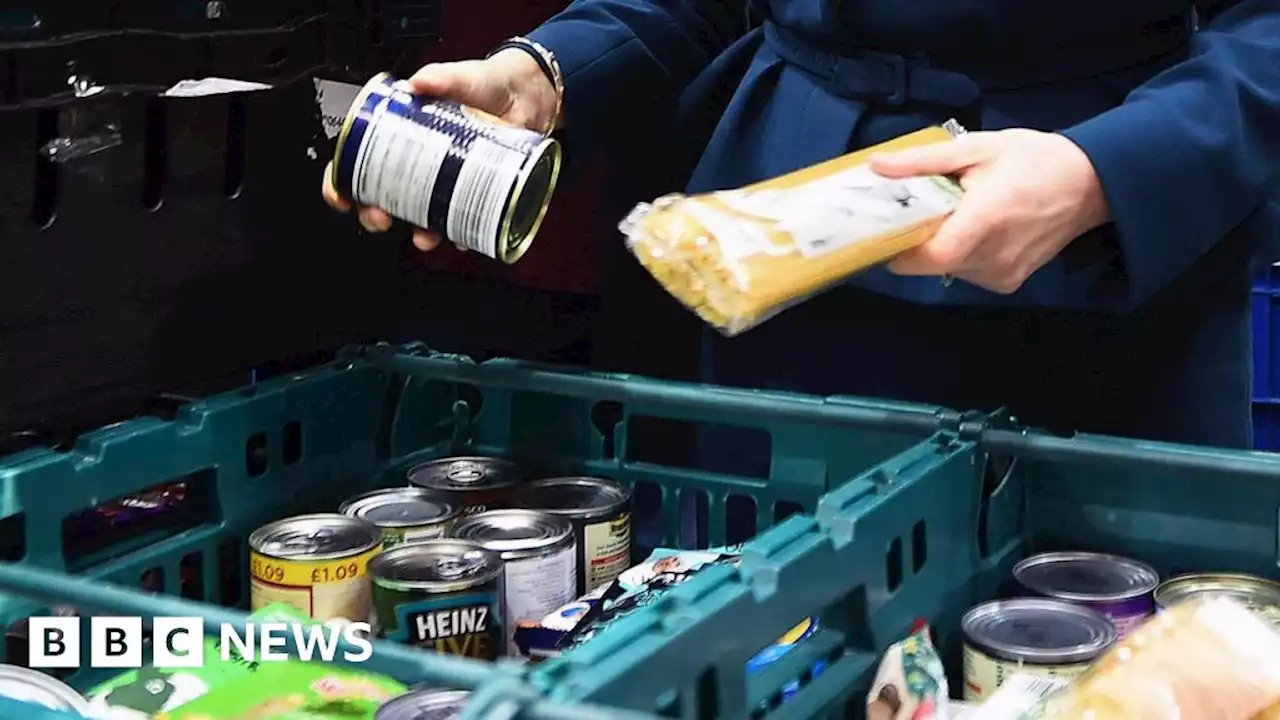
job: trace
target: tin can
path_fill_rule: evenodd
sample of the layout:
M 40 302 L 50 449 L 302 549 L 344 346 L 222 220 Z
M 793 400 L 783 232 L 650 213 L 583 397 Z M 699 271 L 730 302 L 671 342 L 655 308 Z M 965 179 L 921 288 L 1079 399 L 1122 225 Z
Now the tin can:
M 532 510 L 508 509 L 484 512 L 464 519 L 455 527 L 454 534 L 459 538 L 474 541 L 493 551 L 500 553 L 504 563 L 504 617 L 508 623 L 505 636 L 508 656 L 519 657 L 519 651 L 515 641 L 515 629 L 521 621 L 539 621 L 559 608 L 575 599 L 577 584 L 576 577 L 577 555 L 572 523 L 567 519 Z
M 458 506 L 464 514 L 473 514 L 508 507 L 513 491 L 526 478 L 518 465 L 502 459 L 486 457 L 453 457 L 428 462 L 412 468 L 407 475 L 410 484 L 428 491 L 432 496 Z
M 1158 573 L 1148 565 L 1119 556 L 1082 552 L 1058 552 L 1035 555 L 1014 565 L 1013 576 L 1023 588 L 1039 596 L 1070 602 L 1090 608 L 1110 618 L 1115 625 L 1120 640 L 1142 625 L 1154 613 L 1153 594 L 1160 581 Z
M 631 495 L 627 489 L 612 480 L 587 477 L 564 477 L 536 481 L 522 485 L 517 493 L 517 505 L 567 518 L 573 523 L 578 553 L 577 575 L 579 596 L 613 581 L 630 566 L 632 545 L 631 511 Z
M 1118 641 L 1114 624 L 1106 616 L 1082 606 L 1058 600 L 1023 598 L 985 603 L 969 610 L 962 619 L 963 647 L 964 698 L 965 702 L 982 703 L 1014 674 L 1057 677 L 1070 681 L 1081 676 Z
M 1280 583 L 1245 574 L 1215 573 L 1183 575 L 1167 580 L 1157 588 L 1154 594 L 1156 611 L 1166 610 L 1182 602 L 1213 597 L 1226 597 L 1239 603 L 1272 626 L 1280 629 Z
M 384 550 L 403 544 L 445 536 L 460 512 L 457 507 L 419 488 L 403 487 L 377 490 L 351 498 L 338 508 L 341 513 L 376 525 L 382 532 Z
M 0 695 L 10 699 L 58 711 L 67 711 L 84 716 L 90 712 L 88 701 L 71 687 L 56 679 L 37 671 L 13 665 L 0 664 Z
M 373 599 L 380 637 L 441 653 L 490 660 L 496 659 L 505 649 L 503 606 L 503 562 L 498 553 L 485 549 L 477 543 L 452 539 L 434 539 L 406 545 L 386 551 L 370 562 L 369 571 L 373 586 Z
M 371 593 L 367 570 L 368 562 L 382 550 L 382 533 L 377 527 L 367 522 L 340 514 L 312 514 L 285 519 L 266 525 L 249 536 L 251 564 L 251 610 L 256 611 L 276 603 L 286 604 L 316 620 L 324 622 L 337 619 L 353 622 L 364 622 L 372 618 Z
M 406 93 L 395 79 L 384 73 L 372 78 L 356 97 L 341 128 L 332 165 L 333 185 L 342 196 L 360 204 L 375 206 L 408 223 L 437 232 L 460 245 L 506 263 L 514 263 L 527 252 L 545 216 L 559 176 L 562 153 L 558 142 L 534 132 L 504 124 L 494 117 L 447 100 L 423 98 Z
M 450 690 L 422 690 L 402 695 L 387 702 L 375 713 L 374 720 L 453 720 L 461 716 L 470 695 L 468 691 Z

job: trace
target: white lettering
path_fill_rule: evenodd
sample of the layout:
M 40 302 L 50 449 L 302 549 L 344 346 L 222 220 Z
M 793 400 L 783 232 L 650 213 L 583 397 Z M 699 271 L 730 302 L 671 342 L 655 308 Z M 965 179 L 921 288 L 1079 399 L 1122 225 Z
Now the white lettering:
M 358 648 L 358 652 L 344 651 L 344 659 L 349 662 L 364 662 L 371 657 L 373 650 L 372 645 L 368 638 L 372 631 L 371 626 L 367 623 L 353 623 L 342 628 L 342 635 L 347 644 Z
M 274 662 L 285 661 L 289 659 L 288 654 L 281 651 L 286 645 L 289 626 L 284 623 L 263 623 L 259 626 L 260 648 L 260 654 L 258 660 L 264 662 Z
M 242 638 L 236 626 L 228 624 L 221 627 L 219 647 L 222 661 L 227 662 L 235 662 L 240 661 L 253 662 L 255 655 L 255 635 L 253 623 L 249 623 L 246 627 L 244 636 Z
M 333 662 L 340 634 L 333 627 L 320 625 L 306 626 L 296 623 L 293 628 L 293 632 L 299 659 L 310 662 L 313 654 L 318 647 L 320 654 L 320 659 L 326 662 Z

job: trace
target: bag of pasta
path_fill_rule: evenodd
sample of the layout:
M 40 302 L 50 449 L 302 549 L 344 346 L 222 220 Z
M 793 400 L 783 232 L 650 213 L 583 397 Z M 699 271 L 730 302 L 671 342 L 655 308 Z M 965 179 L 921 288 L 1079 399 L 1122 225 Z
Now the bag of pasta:
M 958 203 L 962 189 L 951 179 L 938 176 L 891 180 L 872 172 L 868 162 L 873 154 L 952 140 L 965 130 L 952 120 L 944 126 L 930 128 L 771 180 L 737 189 L 690 196 L 672 195 L 639 206 L 619 225 L 632 252 L 653 277 L 673 296 L 726 336 L 736 335 L 870 267 L 927 241 Z

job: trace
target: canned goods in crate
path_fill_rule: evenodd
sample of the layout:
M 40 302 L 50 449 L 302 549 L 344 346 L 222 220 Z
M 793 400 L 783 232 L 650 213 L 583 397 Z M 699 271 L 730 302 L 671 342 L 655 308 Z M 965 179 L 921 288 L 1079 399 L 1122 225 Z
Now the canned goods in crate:
M 390 548 L 401 544 L 444 536 L 460 513 L 457 507 L 444 500 L 434 497 L 427 491 L 417 488 L 389 488 L 366 493 L 352 498 L 338 508 L 341 513 L 376 525 L 382 532 L 384 548 Z
M 409 693 L 393 699 L 385 704 L 376 712 L 374 720 L 453 720 L 461 716 L 469 697 L 470 692 L 454 690 L 422 690 Z
M 491 660 L 501 655 L 505 647 L 502 588 L 503 562 L 499 555 L 473 542 L 450 539 L 434 539 L 387 550 L 370 562 L 369 571 L 373 585 L 374 603 L 380 636 L 440 653 Z
M 1269 624 L 1280 629 L 1280 583 L 1245 574 L 1213 573 L 1183 575 L 1170 579 L 1159 586 L 1154 594 L 1156 610 L 1165 610 L 1183 602 L 1211 597 L 1226 597 L 1239 603 Z
M 614 580 L 630 566 L 632 539 L 630 510 L 632 497 L 627 489 L 612 480 L 586 477 L 563 477 L 536 481 L 520 486 L 517 503 L 523 507 L 567 518 L 573 523 L 578 551 L 577 577 L 578 583 L 577 594 L 581 595 Z
M 518 657 L 519 653 L 514 637 L 515 627 L 522 621 L 539 621 L 576 597 L 576 550 L 572 524 L 567 519 L 531 510 L 510 509 L 484 512 L 464 519 L 455 528 L 455 536 L 476 542 L 488 549 L 500 553 L 504 563 L 504 617 L 507 623 L 505 637 L 509 655 Z
M 18 701 L 58 711 L 69 711 L 81 715 L 88 715 L 89 705 L 86 699 L 65 683 L 37 671 L 13 665 L 0 664 L 0 695 Z
M 341 514 L 315 514 L 294 517 L 268 524 L 249 536 L 251 563 L 251 607 L 255 611 L 277 603 L 287 604 L 321 622 L 339 619 L 351 622 L 363 622 L 370 619 L 372 610 L 367 564 L 382 548 L 382 534 L 375 525 Z
M 963 635 L 964 699 L 969 702 L 982 702 L 1014 674 L 1060 677 L 1069 681 L 1082 676 L 1101 656 L 1116 644 L 1117 634 L 1114 624 L 1106 617 L 1085 607 L 1057 600 L 1043 599 L 1015 599 L 986 603 L 972 608 L 962 617 L 961 628 Z
M 1153 568 L 1140 562 L 1112 555 L 1082 552 L 1058 552 L 1031 556 L 1015 565 L 1013 575 L 1022 587 L 1037 595 L 1082 605 L 1109 617 L 1115 625 L 1120 639 L 1139 627 L 1154 612 L 1152 593 L 1159 584 L 1159 576 Z
M 518 466 L 511 462 L 497 458 L 481 457 L 453 457 L 428 462 L 415 467 L 407 473 L 410 484 L 428 491 L 433 496 L 461 507 L 463 514 L 471 514 L 507 507 L 512 493 L 518 484 L 524 481 L 524 474 Z
M 403 91 L 389 74 L 375 76 L 355 98 L 340 132 L 332 165 L 333 184 L 339 193 L 357 203 L 382 208 L 394 217 L 436 232 L 462 246 L 507 263 L 514 263 L 528 250 L 544 218 L 559 175 L 562 151 L 558 143 L 537 133 L 501 123 L 497 118 L 446 100 L 417 97 Z

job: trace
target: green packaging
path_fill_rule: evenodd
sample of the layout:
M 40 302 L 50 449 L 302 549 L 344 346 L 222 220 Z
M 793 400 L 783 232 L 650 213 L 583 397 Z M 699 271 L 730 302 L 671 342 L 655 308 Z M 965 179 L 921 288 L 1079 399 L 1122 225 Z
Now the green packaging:
M 407 692 L 407 686 L 388 678 L 318 663 L 287 662 L 263 665 L 257 672 L 221 687 L 173 711 L 156 716 L 155 720 L 373 720 L 378 709 L 390 699 Z

